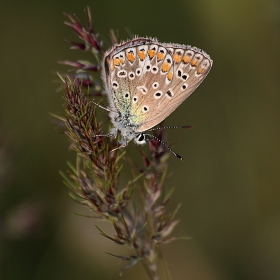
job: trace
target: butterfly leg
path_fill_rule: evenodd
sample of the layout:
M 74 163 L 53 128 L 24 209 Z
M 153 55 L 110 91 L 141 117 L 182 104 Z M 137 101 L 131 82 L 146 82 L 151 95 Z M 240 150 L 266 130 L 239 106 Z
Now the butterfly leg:
M 128 145 L 123 144 L 118 147 L 111 150 L 110 152 L 114 152 L 113 151 L 121 149 L 127 146 Z
M 120 140 L 119 144 L 120 142 L 120 146 L 116 148 L 115 148 L 109 152 L 113 152 L 113 151 L 121 149 L 127 146 L 127 142 L 128 143 L 126 138 L 124 137 Z M 111 131 L 112 133 L 112 130 Z M 117 133 L 117 130 L 116 131 Z M 116 135 L 115 136 L 116 138 Z

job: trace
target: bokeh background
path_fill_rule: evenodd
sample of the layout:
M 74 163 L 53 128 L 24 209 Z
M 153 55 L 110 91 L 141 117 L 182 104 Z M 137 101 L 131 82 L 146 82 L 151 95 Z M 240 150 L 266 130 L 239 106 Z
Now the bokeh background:
M 192 236 L 192 240 L 175 242 L 163 248 L 173 279 L 208 280 L 221 280 L 244 279 L 249 280 L 280 279 L 280 69 L 280 0 L 260 0 L 232 1 L 228 0 L 118 1 L 18 1 L 1 1 L 0 48 L 0 238 L 0 279 L 119 279 L 119 260 L 105 254 L 105 251 L 118 254 L 121 248 L 98 234 L 94 220 L 76 216 L 75 212 L 90 214 L 86 209 L 72 201 L 58 171 L 67 169 L 66 161 L 74 162 L 75 156 L 69 149 L 69 142 L 65 135 L 58 132 L 48 113 L 62 113 L 62 93 L 57 91 L 55 71 L 65 71 L 66 67 L 57 64 L 58 60 L 92 59 L 89 54 L 71 50 L 64 39 L 77 40 L 74 32 L 63 24 L 66 19 L 62 12 L 75 13 L 84 21 L 84 9 L 88 5 L 91 9 L 95 30 L 108 42 L 110 28 L 118 29 L 122 39 L 128 39 L 127 28 L 134 34 L 157 37 L 161 42 L 173 42 L 192 45 L 203 49 L 213 58 L 214 64 L 210 74 L 196 92 L 167 119 L 166 125 L 195 125 L 193 130 L 167 130 L 169 141 L 176 142 L 174 149 L 186 159 L 182 162 L 171 156 L 169 170 L 174 174 L 167 183 L 175 188 L 171 209 L 179 202 L 183 203 L 178 215 L 181 221 L 174 232 L 176 236 Z M 125 272 L 121 279 L 147 279 L 143 269 L 140 264 Z M 140 157 L 132 142 L 126 151 Z M 98 225 L 110 232 L 110 226 L 104 223 Z M 128 172 L 124 177 L 129 178 Z

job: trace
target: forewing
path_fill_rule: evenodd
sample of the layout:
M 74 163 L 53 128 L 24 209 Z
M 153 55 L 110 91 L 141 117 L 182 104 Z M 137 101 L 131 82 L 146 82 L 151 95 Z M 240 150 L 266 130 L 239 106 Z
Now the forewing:
M 145 105 L 149 106 L 149 110 L 146 114 L 145 122 L 143 122 L 139 128 L 139 131 L 144 131 L 153 127 L 162 121 L 168 116 L 197 88 L 207 75 L 210 70 L 212 65 L 212 61 L 206 53 L 196 48 L 190 47 L 191 46 L 165 44 L 163 45 L 159 44 L 157 53 L 151 60 L 152 67 L 158 67 L 158 73 L 149 72 L 145 78 L 140 80 L 143 84 L 142 86 L 146 88 L 148 92 L 141 103 L 140 107 Z M 138 112 L 140 112 L 141 108 L 137 108 Z

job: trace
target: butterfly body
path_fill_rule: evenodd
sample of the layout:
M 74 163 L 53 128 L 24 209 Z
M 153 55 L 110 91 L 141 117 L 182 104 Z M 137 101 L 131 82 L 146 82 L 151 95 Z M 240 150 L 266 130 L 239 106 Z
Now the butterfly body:
M 149 130 L 161 122 L 168 116 L 193 92 L 206 76 L 210 70 L 213 62 L 207 54 L 199 49 L 194 47 L 176 44 L 159 43 L 156 39 L 146 38 L 136 38 L 114 46 L 111 50 L 107 51 L 104 56 L 103 67 L 103 78 L 109 101 L 110 107 L 110 116 L 114 127 L 111 131 L 112 135 L 116 136 L 119 130 L 122 136 L 121 143 L 124 146 L 133 139 L 138 144 L 143 144 L 146 142 L 145 137 L 145 131 Z

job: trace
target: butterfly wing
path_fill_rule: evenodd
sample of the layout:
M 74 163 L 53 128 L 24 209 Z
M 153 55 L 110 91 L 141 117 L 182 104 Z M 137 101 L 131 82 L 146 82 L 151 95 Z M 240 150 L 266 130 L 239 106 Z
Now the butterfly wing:
M 196 48 L 184 45 L 170 44 L 161 44 L 157 40 L 145 38 L 136 38 L 132 40 L 117 46 L 106 55 L 104 68 L 107 85 L 112 89 L 111 96 L 109 96 L 110 103 L 123 115 L 127 114 L 131 125 L 135 131 L 141 132 L 150 129 L 162 121 L 169 115 L 196 89 L 206 76 L 210 70 L 212 65 L 212 61 L 206 53 Z
M 200 84 L 210 71 L 212 65 L 212 61 L 208 55 L 200 50 L 189 46 L 166 44 L 155 44 L 149 46 L 149 50 L 156 48 L 156 53 L 153 57 L 148 56 L 147 60 L 151 65 L 151 71 L 144 73 L 145 77 L 141 79 L 142 84 L 140 87 L 146 88 L 148 92 L 146 95 L 139 96 L 143 97 L 139 100 L 139 107 L 135 108 L 137 114 L 146 114 L 145 120 L 139 128 L 139 131 L 145 131 L 153 127 L 162 121 L 176 109 Z M 148 106 L 148 112 L 143 112 L 143 106 Z

